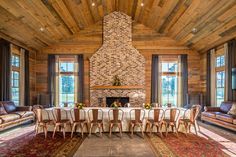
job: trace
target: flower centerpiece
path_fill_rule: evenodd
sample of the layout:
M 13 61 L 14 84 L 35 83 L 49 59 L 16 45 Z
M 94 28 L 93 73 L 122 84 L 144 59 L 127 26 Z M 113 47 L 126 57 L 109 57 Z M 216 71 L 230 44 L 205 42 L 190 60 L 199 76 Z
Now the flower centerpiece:
M 84 105 L 83 103 L 75 103 L 75 107 L 79 109 L 83 109 Z
M 150 103 L 145 103 L 144 106 L 145 109 L 151 109 L 152 107 Z
M 119 105 L 115 100 L 111 105 L 111 107 L 118 108 L 119 106 Z

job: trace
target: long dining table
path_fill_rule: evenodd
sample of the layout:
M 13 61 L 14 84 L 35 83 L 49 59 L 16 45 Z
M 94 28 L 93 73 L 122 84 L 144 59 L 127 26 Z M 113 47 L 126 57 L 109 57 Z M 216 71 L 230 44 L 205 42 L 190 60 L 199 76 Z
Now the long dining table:
M 146 122 L 148 118 L 148 115 L 150 116 L 149 118 L 153 118 L 152 115 L 154 114 L 148 114 L 150 110 L 139 107 L 120 107 L 117 109 L 121 109 L 124 113 L 122 122 L 122 126 L 123 132 L 127 132 L 129 131 L 129 127 L 130 117 L 131 116 L 132 120 L 134 118 L 134 114 L 132 114 L 130 115 L 130 111 L 133 109 L 142 109 L 144 110 L 143 129 L 145 129 Z M 103 115 L 104 131 L 107 132 L 109 131 L 109 120 L 108 113 L 111 108 L 107 107 L 83 107 L 83 111 L 84 110 L 86 114 L 85 118 L 89 124 L 88 111 L 91 109 L 100 109 L 103 111 Z M 60 108 L 64 110 L 66 112 L 62 112 L 61 118 L 66 118 L 66 114 L 71 121 L 73 117 L 73 107 L 54 107 L 52 108 L 48 108 L 44 110 L 47 112 L 43 112 L 43 117 L 46 118 L 49 116 L 49 117 L 52 121 L 54 118 L 53 113 L 53 109 L 56 108 Z M 179 117 L 183 116 L 186 110 L 187 109 L 183 108 L 178 107 L 178 108 L 180 111 Z M 164 111 L 164 113 L 167 109 L 171 109 L 168 107 L 162 107 L 159 109 L 163 109 Z M 51 126 L 49 126 L 48 129 L 49 131 L 53 131 L 53 125 Z M 66 129 L 67 132 L 71 132 L 71 128 L 68 126 Z M 171 114 L 165 113 L 165 118 L 168 118 L 170 115 Z M 117 132 L 119 131 L 118 128 L 115 127 L 113 131 Z M 139 131 L 141 130 L 137 128 L 136 127 L 134 131 Z M 84 132 L 87 132 L 86 126 L 84 129 Z M 163 126 L 162 131 L 165 131 L 165 129 Z M 92 131 L 96 131 L 96 128 L 94 127 L 95 130 Z M 184 129 L 180 128 L 180 131 Z M 79 131 L 79 130 L 80 129 L 76 130 Z M 142 112 L 141 115 L 142 117 Z M 71 112 L 72 110 L 72 114 Z

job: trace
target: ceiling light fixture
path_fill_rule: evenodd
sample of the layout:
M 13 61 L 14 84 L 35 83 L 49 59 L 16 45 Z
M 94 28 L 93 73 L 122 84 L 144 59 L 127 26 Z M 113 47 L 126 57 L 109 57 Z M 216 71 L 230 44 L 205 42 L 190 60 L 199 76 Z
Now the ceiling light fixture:
M 197 28 L 193 28 L 192 31 L 193 34 L 197 33 L 198 29 L 197 31 Z
M 44 28 L 42 27 L 41 26 L 39 30 L 42 32 L 44 31 Z
M 145 6 L 144 5 L 143 1 L 141 4 L 141 7 Z
M 95 6 L 95 3 L 93 1 L 91 5 L 94 6 Z

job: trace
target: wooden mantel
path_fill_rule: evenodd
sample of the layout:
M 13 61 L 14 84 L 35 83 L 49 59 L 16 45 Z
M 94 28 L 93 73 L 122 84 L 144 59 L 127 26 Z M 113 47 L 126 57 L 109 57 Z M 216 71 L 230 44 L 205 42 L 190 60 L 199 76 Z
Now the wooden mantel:
M 127 89 L 125 90 L 130 89 L 144 89 L 144 86 L 140 85 L 132 85 L 118 86 L 108 86 L 103 85 L 99 86 L 93 86 L 90 88 L 94 90 L 95 89 Z

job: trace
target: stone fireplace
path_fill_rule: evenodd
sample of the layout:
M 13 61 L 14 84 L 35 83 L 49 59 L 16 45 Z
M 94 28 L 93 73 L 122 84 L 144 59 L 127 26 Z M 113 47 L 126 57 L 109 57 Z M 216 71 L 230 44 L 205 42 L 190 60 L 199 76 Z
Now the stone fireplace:
M 131 106 L 141 106 L 145 101 L 145 59 L 132 45 L 132 31 L 131 29 L 132 21 L 131 17 L 123 13 L 119 12 L 114 12 L 104 17 L 103 24 L 103 45 L 90 59 L 90 104 L 97 107 L 99 103 L 106 104 L 106 97 L 129 97 L 129 102 Z M 119 77 L 121 81 L 121 86 L 113 86 L 112 84 L 115 74 Z
M 116 102 L 121 104 L 122 107 L 126 105 L 128 102 L 129 104 L 129 97 L 106 97 L 106 103 L 107 107 L 111 107 L 112 103 Z

